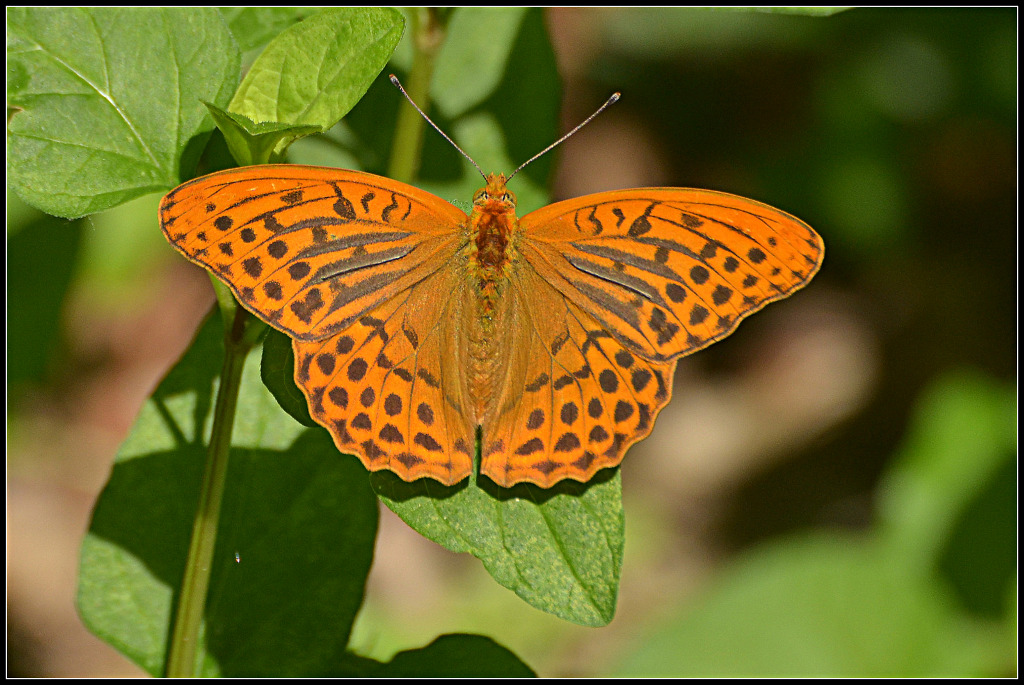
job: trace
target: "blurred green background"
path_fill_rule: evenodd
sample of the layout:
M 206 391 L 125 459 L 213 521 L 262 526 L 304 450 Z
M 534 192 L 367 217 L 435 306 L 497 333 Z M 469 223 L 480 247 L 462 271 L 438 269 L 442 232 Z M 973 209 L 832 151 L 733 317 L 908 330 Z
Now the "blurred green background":
M 544 11 L 563 81 L 562 130 L 572 127 L 616 89 L 624 98 L 556 153 L 554 199 L 618 188 L 655 185 L 711 188 L 748 196 L 797 214 L 826 240 L 825 265 L 808 289 L 750 319 L 730 338 L 680 363 L 673 397 L 649 439 L 632 449 L 623 466 L 628 543 L 616 619 L 605 629 L 582 628 L 538 612 L 492 582 L 474 558 L 449 555 L 385 512 L 367 598 L 353 641 L 364 653 L 381 659 L 450 631 L 482 632 L 511 648 L 542 675 L 1016 675 L 1016 227 L 1017 9 L 855 9 L 828 16 L 781 12 L 581 8 Z M 155 196 L 74 223 L 43 216 L 8 193 L 8 675 L 129 675 L 135 668 L 84 631 L 72 607 L 78 547 L 114 454 L 146 395 L 184 348 L 213 299 L 206 276 L 174 254 L 157 229 Z

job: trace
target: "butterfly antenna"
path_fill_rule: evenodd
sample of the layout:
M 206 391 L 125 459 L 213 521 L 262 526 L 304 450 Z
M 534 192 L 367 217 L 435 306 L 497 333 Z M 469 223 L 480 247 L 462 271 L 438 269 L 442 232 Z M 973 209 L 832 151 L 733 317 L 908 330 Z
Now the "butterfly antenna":
M 618 92 L 614 92 L 605 103 L 586 119 L 559 139 L 529 159 L 517 168 L 505 181 L 509 180 L 527 165 L 548 152 L 563 142 L 587 124 L 609 106 L 619 100 L 621 94 Z
M 449 142 L 459 152 L 470 161 L 482 176 L 486 179 L 486 175 L 476 162 L 464 151 L 439 127 L 426 114 L 412 99 L 401 84 L 398 78 L 394 74 L 390 74 L 389 77 L 392 83 L 399 89 L 409 102 L 429 124 Z

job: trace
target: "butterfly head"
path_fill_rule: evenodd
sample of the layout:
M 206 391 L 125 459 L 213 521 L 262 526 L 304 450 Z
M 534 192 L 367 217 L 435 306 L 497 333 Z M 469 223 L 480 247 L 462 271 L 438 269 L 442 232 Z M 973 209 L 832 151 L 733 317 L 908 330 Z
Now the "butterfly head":
M 514 210 L 517 202 L 516 197 L 506 186 L 508 179 L 504 174 L 490 174 L 485 177 L 486 185 L 475 193 L 473 201 L 477 208 L 491 212 L 498 210 Z

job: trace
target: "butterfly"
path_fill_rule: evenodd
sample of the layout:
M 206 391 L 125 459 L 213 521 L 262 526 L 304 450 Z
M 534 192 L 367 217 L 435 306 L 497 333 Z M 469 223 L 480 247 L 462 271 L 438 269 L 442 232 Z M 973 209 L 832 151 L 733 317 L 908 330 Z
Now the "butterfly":
M 484 175 L 486 185 L 475 193 L 471 214 L 414 186 L 360 171 L 300 165 L 258 165 L 217 172 L 182 184 L 163 197 L 159 212 L 163 233 L 175 248 L 228 285 L 244 308 L 293 339 L 296 383 L 306 397 L 312 418 L 329 430 L 340 452 L 354 454 L 372 471 L 388 469 L 407 481 L 428 477 L 450 486 L 471 475 L 479 442 L 479 471 L 502 487 L 527 482 L 546 488 L 566 478 L 586 482 L 599 470 L 618 465 L 629 447 L 648 435 L 660 410 L 670 401 L 676 360 L 729 335 L 743 318 L 804 286 L 821 266 L 825 246 L 816 232 L 796 217 L 753 200 L 711 190 L 652 188 L 611 191 L 558 202 L 516 218 L 516 199 L 502 174 Z

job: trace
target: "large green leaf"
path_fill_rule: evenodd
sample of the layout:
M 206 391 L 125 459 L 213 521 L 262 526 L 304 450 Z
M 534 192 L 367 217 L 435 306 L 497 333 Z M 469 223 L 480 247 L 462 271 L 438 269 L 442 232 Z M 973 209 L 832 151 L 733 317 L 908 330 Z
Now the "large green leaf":
M 219 13 L 211 9 L 91 8 L 14 8 L 7 12 L 7 105 L 16 109 L 8 124 L 8 173 L 14 190 L 29 203 L 57 216 L 76 217 L 106 209 L 143 194 L 172 188 L 188 177 L 213 126 L 202 100 L 224 105 L 238 83 L 239 55 L 233 39 Z
M 508 489 L 497 487 L 487 479 L 472 477 L 455 486 L 445 487 L 427 478 L 408 484 L 387 471 L 372 474 L 371 484 L 384 503 L 419 533 L 455 552 L 468 552 L 479 558 L 493 578 L 535 607 L 579 624 L 594 626 L 606 625 L 614 615 L 620 575 L 624 537 L 624 516 L 621 504 L 621 481 L 618 469 L 603 471 L 588 484 L 566 481 L 546 490 L 525 483 Z
M 377 506 L 363 470 L 354 458 L 339 455 L 325 432 L 305 430 L 284 413 L 259 382 L 258 349 L 250 355 L 243 378 L 200 652 L 205 675 L 257 676 L 326 674 L 343 654 L 370 565 L 377 524 Z M 78 606 L 88 627 L 155 676 L 163 673 L 167 642 L 197 502 L 220 361 L 223 356 L 220 324 L 216 317 L 205 325 L 190 349 L 147 402 L 119 454 L 110 479 L 100 497 L 82 549 Z

